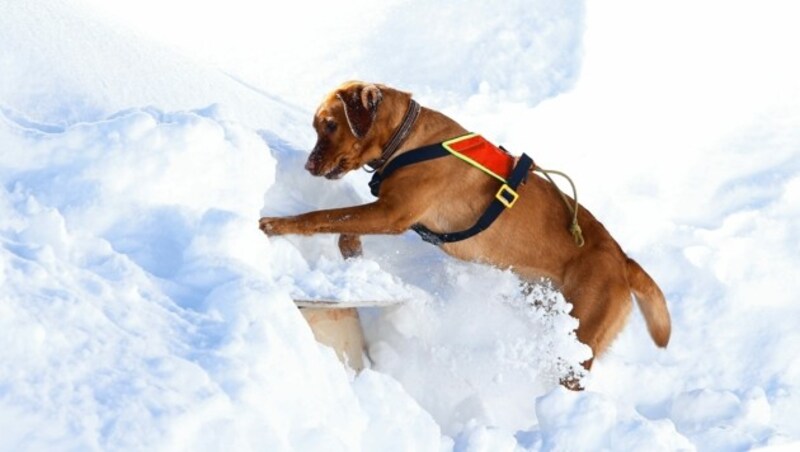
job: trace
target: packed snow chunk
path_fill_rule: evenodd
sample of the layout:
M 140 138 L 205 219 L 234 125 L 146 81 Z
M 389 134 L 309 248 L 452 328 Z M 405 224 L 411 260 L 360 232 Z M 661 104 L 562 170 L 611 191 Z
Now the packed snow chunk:
M 279 280 L 288 287 L 294 299 L 303 300 L 318 300 L 348 302 L 368 302 L 377 305 L 409 300 L 411 296 L 411 288 L 405 284 L 398 278 L 381 269 L 377 262 L 366 259 L 331 260 L 323 256 L 310 264 L 306 271 L 297 271 L 296 267 L 292 273 L 277 275 Z
M 693 444 L 675 430 L 675 426 L 669 420 L 651 421 L 641 416 L 631 407 L 622 406 L 607 396 L 587 391 L 577 392 L 558 387 L 537 400 L 536 411 L 540 424 L 540 446 L 542 450 L 646 450 L 659 451 L 694 450 Z

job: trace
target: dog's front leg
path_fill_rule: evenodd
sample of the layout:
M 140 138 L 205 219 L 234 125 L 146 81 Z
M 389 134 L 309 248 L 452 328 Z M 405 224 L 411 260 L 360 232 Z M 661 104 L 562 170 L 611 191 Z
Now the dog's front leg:
M 288 217 L 265 217 L 260 219 L 259 224 L 260 229 L 269 236 L 289 234 L 295 234 L 308 235 L 318 233 L 336 233 L 350 235 L 375 234 L 398 234 L 403 232 L 416 222 L 421 214 L 403 206 L 396 206 L 379 200 L 373 203 L 352 207 L 315 211 L 300 215 Z

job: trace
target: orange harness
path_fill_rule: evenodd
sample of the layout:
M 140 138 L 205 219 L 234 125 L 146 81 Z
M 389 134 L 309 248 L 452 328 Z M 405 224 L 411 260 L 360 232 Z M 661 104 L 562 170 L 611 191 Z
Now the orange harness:
M 493 177 L 505 183 L 511 175 L 514 165 L 514 157 L 503 149 L 495 146 L 480 135 L 472 133 L 443 142 L 442 146 L 452 154 Z

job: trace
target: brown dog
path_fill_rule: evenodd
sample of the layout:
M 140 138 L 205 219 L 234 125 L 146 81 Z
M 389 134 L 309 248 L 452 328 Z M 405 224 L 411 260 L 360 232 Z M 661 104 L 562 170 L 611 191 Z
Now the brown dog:
M 462 259 L 483 262 L 503 268 L 510 268 L 524 279 L 531 281 L 544 277 L 551 279 L 574 307 L 572 314 L 579 319 L 578 339 L 591 347 L 595 357 L 602 353 L 622 328 L 631 308 L 631 292 L 635 295 L 653 340 L 660 347 L 666 347 L 670 334 L 670 318 L 662 292 L 648 274 L 625 254 L 603 225 L 585 209 L 579 210 L 578 220 L 583 230 L 585 245 L 579 248 L 566 228 L 572 218 L 556 187 L 539 177 L 532 176 L 518 188 L 519 198 L 513 208 L 506 209 L 489 228 L 466 240 L 440 245 L 446 253 Z M 416 224 L 438 232 L 460 231 L 472 226 L 494 198 L 501 183 L 457 158 L 437 158 L 401 168 L 385 179 L 375 202 L 359 206 L 317 211 L 291 217 L 260 219 L 260 227 L 267 235 L 340 233 L 339 247 L 345 257 L 361 254 L 360 234 L 400 234 Z M 398 137 L 398 129 L 405 123 L 413 105 L 411 95 L 382 85 L 347 82 L 328 95 L 317 110 L 312 123 L 319 137 L 305 167 L 313 175 L 334 179 L 368 164 L 381 170 L 387 162 L 410 150 L 463 135 L 468 132 L 453 120 L 434 110 L 422 108 L 404 136 Z M 590 369 L 591 359 L 583 364 Z

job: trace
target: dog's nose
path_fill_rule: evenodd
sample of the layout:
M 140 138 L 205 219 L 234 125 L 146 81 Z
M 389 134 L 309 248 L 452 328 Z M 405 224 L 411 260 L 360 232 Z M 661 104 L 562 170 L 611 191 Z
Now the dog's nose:
M 319 153 L 312 152 L 309 156 L 307 161 L 305 165 L 305 169 L 311 173 L 316 174 L 318 170 L 319 164 L 321 160 Z

